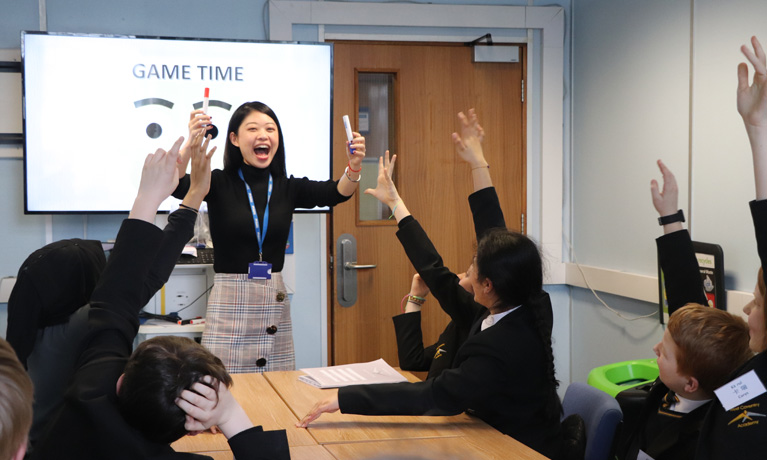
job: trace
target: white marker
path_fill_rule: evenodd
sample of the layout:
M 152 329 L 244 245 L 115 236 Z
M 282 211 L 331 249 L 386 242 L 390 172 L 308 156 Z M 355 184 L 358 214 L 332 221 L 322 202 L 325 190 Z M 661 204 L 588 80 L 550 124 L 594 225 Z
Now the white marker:
M 347 136 L 347 138 L 350 143 L 352 142 L 354 138 L 350 123 L 349 117 L 348 115 L 344 115 L 343 117 L 343 121 Z
M 202 107 L 204 113 L 207 114 L 207 112 L 209 104 L 209 89 L 207 86 L 204 90 L 203 106 Z

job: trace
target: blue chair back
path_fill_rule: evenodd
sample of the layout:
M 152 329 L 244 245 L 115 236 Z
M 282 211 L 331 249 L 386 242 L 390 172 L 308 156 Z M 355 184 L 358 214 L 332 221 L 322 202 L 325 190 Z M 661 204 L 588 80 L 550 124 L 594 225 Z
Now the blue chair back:
M 576 413 L 582 417 L 585 423 L 586 433 L 586 445 L 585 460 L 609 460 L 614 453 L 614 443 L 618 427 L 622 419 L 622 412 L 616 399 L 605 392 L 585 383 L 575 382 L 569 385 L 563 400 L 563 418 Z

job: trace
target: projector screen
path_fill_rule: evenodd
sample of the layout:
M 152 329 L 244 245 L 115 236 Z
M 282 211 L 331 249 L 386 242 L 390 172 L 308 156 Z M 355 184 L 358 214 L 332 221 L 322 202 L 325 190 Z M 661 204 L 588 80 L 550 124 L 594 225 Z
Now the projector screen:
M 179 136 L 186 136 L 190 111 L 201 107 L 205 87 L 210 89 L 208 112 L 219 134 L 211 143 L 217 147 L 212 166 L 222 170 L 225 139 L 230 116 L 243 102 L 260 101 L 271 107 L 277 115 L 283 131 L 288 175 L 325 181 L 331 178 L 332 45 L 323 43 L 282 43 L 64 34 L 24 32 L 22 38 L 24 117 L 25 213 L 116 213 L 129 211 L 136 193 L 145 156 L 159 147 L 168 149 Z M 172 210 L 179 201 L 169 197 L 160 208 L 164 211 Z M 316 208 L 311 211 L 325 212 L 328 208 Z

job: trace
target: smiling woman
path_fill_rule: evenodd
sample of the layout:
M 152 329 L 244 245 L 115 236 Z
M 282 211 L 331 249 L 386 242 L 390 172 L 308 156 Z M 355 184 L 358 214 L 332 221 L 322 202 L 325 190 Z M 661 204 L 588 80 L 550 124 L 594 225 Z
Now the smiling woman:
M 348 146 L 348 168 L 338 181 L 318 181 L 287 176 L 285 146 L 280 121 L 272 109 L 261 102 L 246 102 L 233 113 L 228 126 L 224 156 L 224 169 L 212 171 L 210 192 L 205 199 L 208 205 L 211 237 L 214 245 L 214 259 L 215 281 L 209 302 L 202 344 L 218 356 L 232 373 L 259 372 L 294 369 L 295 363 L 289 301 L 281 274 L 293 211 L 297 208 L 312 208 L 316 206 L 333 206 L 347 200 L 356 190 L 365 153 L 365 139 L 357 133 Z M 202 110 L 195 110 L 190 114 L 189 133 L 212 129 L 211 117 Z M 182 196 L 189 185 L 189 177 L 185 174 L 188 158 L 184 153 L 178 167 L 180 183 L 173 196 Z

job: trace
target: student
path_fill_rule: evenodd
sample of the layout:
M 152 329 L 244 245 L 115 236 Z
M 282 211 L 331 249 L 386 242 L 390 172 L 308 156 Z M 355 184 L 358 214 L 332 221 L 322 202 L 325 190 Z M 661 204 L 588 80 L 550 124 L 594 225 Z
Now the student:
M 767 385 L 767 323 L 764 304 L 765 294 L 764 290 L 767 261 L 767 58 L 759 41 L 752 36 L 753 52 L 745 45 L 740 49 L 754 68 L 753 82 L 749 85 L 748 65 L 744 63 L 738 65 L 737 110 L 743 119 L 751 147 L 755 178 L 756 198 L 750 205 L 761 266 L 758 272 L 758 279 L 753 301 L 744 309 L 748 316 L 751 349 L 757 354 L 733 373 L 731 381 L 740 382 L 738 388 L 742 389 L 743 383 L 747 384 L 751 392 L 748 397 L 730 410 L 725 410 L 719 398 L 712 406 L 702 428 L 695 458 L 703 460 L 761 458 L 767 454 L 767 393 L 754 390 L 756 384 Z
M 475 259 L 467 273 L 474 295 L 460 287 L 458 277 L 443 266 L 439 255 L 416 220 L 411 216 L 390 177 L 391 166 L 387 152 L 380 162 L 377 188 L 364 191 L 389 206 L 399 225 L 398 237 L 411 261 L 436 296 L 454 296 L 462 300 L 463 308 L 475 311 L 475 320 L 468 338 L 457 352 L 453 368 L 444 371 L 437 377 L 425 382 L 343 387 L 336 395 L 319 402 L 297 425 L 305 428 L 325 411 L 371 415 L 448 415 L 468 411 L 505 434 L 509 435 L 546 456 L 557 458 L 561 453 L 561 404 L 556 392 L 557 384 L 551 347 L 552 312 L 548 294 L 542 290 L 542 261 L 537 246 L 524 235 L 504 229 L 493 229 L 478 244 Z
M 69 321 L 83 321 L 85 326 L 77 326 L 83 333 L 71 349 L 76 351 L 75 367 L 66 386 L 64 401 L 45 426 L 45 430 L 30 454 L 32 459 L 66 458 L 99 459 L 200 458 L 194 455 L 174 452 L 169 444 L 188 432 L 202 430 L 214 424 L 226 435 L 236 458 L 290 458 L 284 431 L 264 432 L 252 423 L 226 389 L 231 380 L 220 361 L 191 340 L 180 338 L 159 338 L 146 341 L 131 355 L 132 347 L 138 328 L 138 314 L 146 300 L 146 290 L 165 282 L 185 243 L 191 238 L 198 208 L 210 185 L 210 157 L 214 151 L 207 153 L 208 141 L 201 145 L 202 133 L 200 129 L 191 146 L 192 175 L 191 184 L 179 210 L 169 215 L 167 226 L 162 231 L 153 224 L 157 208 L 177 185 L 178 179 L 176 167 L 181 137 L 167 153 L 161 149 L 146 158 L 137 196 L 129 216 L 123 223 L 108 261 L 88 304 L 76 312 Z
M 32 421 L 32 411 L 33 389 L 32 382 L 17 357 L 15 352 L 7 341 L 0 337 L 0 459 L 21 460 L 25 455 L 27 448 L 27 437 Z
M 451 320 L 434 344 L 424 348 L 421 327 L 421 309 L 426 297 L 431 290 L 420 274 L 416 273 L 413 278 L 410 291 L 403 302 L 406 300 L 403 313 L 393 318 L 397 340 L 399 362 L 401 369 L 413 371 L 428 371 L 427 380 L 437 377 L 443 371 L 452 367 L 457 351 L 466 339 L 474 320 L 474 310 L 463 308 L 462 298 L 449 295 L 440 295 L 437 299 L 442 309 L 450 316 Z M 461 134 L 452 133 L 457 155 L 471 167 L 474 192 L 469 197 L 469 202 L 472 212 L 476 235 L 479 241 L 490 228 L 507 228 L 495 190 L 492 184 L 481 144 L 485 133 L 479 124 L 475 110 L 470 108 L 468 117 L 461 112 L 458 116 L 461 127 Z M 469 279 L 463 276 L 459 284 L 471 293 L 471 286 Z M 431 277 L 429 272 L 425 274 L 432 283 Z
M 294 370 L 295 362 L 289 299 L 281 274 L 284 262 L 286 245 L 293 213 L 296 208 L 312 208 L 316 206 L 334 206 L 349 199 L 358 187 L 365 148 L 365 139 L 357 133 L 349 148 L 347 168 L 337 181 L 319 182 L 287 175 L 283 134 L 278 118 L 271 108 L 260 102 L 249 102 L 240 106 L 232 115 L 227 132 L 223 170 L 213 170 L 210 192 L 203 199 L 207 202 L 214 253 L 215 284 L 208 303 L 207 320 L 201 343 L 222 359 L 230 372 L 235 373 Z M 248 279 L 249 264 L 262 261 L 271 264 L 271 279 Z M 204 126 L 211 127 L 211 118 L 200 110 L 191 112 L 189 127 L 191 133 Z M 179 186 L 172 196 L 182 198 L 189 186 L 189 177 L 185 176 L 186 156 L 182 151 L 182 160 L 179 165 Z

